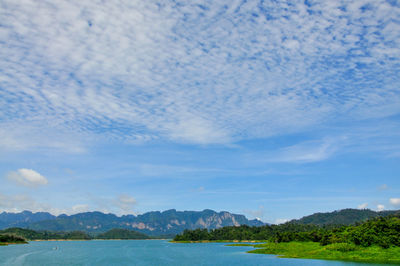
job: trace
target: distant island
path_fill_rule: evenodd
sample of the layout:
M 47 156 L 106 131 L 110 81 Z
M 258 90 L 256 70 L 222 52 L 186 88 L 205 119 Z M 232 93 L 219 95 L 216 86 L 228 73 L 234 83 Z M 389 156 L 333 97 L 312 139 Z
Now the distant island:
M 155 237 L 151 237 L 133 230 L 121 229 L 112 229 L 104 233 L 100 234 L 96 234 L 92 235 L 85 232 L 79 231 L 63 232 L 41 231 L 37 231 L 28 229 L 18 228 L 9 228 L 4 230 L 0 230 L 0 242 L 4 245 L 8 244 L 12 244 L 27 243 L 28 241 L 47 240 L 96 240 L 94 239 L 109 240 L 116 239 L 123 240 L 146 239 L 155 239 Z
M 95 237 L 95 239 L 102 239 L 106 240 L 115 239 L 125 240 L 142 239 L 150 239 L 152 238 L 147 235 L 139 232 L 137 232 L 133 230 L 123 229 L 115 228 L 117 229 L 112 229 L 104 233 L 100 234 Z

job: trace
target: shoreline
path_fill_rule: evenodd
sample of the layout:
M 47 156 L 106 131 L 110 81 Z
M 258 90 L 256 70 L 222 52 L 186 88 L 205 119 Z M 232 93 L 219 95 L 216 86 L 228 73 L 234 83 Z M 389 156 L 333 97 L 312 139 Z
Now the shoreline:
M 18 244 L 27 244 L 30 242 L 28 241 L 26 242 L 1 242 L 0 245 L 1 246 L 15 245 Z
M 251 246 L 255 249 L 246 252 L 248 253 L 257 254 L 266 254 L 275 255 L 280 258 L 307 259 L 330 260 L 337 261 L 356 262 L 369 263 L 400 264 L 400 247 L 393 246 L 386 249 L 376 246 L 363 247 L 359 246 L 355 246 L 354 249 L 343 250 L 343 243 L 338 243 L 322 246 L 318 243 L 314 242 L 283 242 L 279 243 L 268 243 L 252 245 L 250 244 L 232 244 L 228 246 Z
M 241 246 L 254 247 L 246 253 L 275 255 L 279 258 L 304 259 L 313 259 L 351 262 L 368 263 L 374 263 L 392 264 L 400 265 L 400 247 L 396 247 L 396 246 L 386 249 L 376 246 L 365 247 L 357 246 L 350 250 L 343 250 L 342 243 L 339 243 L 322 246 L 318 243 L 314 242 L 294 242 L 270 243 L 264 240 L 257 241 L 253 240 L 218 240 L 217 241 L 203 240 L 198 241 L 169 241 L 173 243 L 189 244 L 194 243 L 232 243 L 225 246 Z
M 252 244 L 259 243 L 264 243 L 267 241 L 265 240 L 207 240 L 189 241 L 174 241 L 172 240 L 168 242 L 175 243 L 254 243 Z M 250 244 L 250 246 L 254 246 L 252 245 Z
M 35 240 L 30 240 L 27 242 L 33 242 L 50 241 L 102 241 L 123 240 L 170 240 L 168 239 L 37 239 Z

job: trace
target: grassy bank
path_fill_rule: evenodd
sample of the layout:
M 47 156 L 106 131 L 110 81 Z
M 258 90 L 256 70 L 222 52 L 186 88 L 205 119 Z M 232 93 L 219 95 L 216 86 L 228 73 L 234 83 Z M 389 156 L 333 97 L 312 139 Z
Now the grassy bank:
M 290 242 L 286 243 L 267 243 L 255 245 L 247 245 L 257 248 L 254 250 L 249 251 L 249 253 L 266 254 L 274 254 L 280 257 L 285 258 L 321 259 L 328 260 L 336 260 L 373 263 L 381 263 L 400 264 L 400 247 L 392 247 L 385 249 L 378 246 L 363 247 L 345 243 L 339 243 L 322 246 L 318 243 L 310 242 Z M 233 244 L 229 246 L 242 246 L 245 244 Z
M 18 244 L 28 244 L 28 242 L 24 241 L 26 242 L 4 242 L 0 243 L 0 246 L 4 246 Z
M 248 240 L 204 240 L 190 241 L 184 240 L 186 241 L 176 241 L 172 240 L 168 242 L 175 243 L 259 243 L 264 241 Z M 254 246 L 254 244 L 243 244 L 245 245 Z M 236 244 L 239 245 L 241 244 Z

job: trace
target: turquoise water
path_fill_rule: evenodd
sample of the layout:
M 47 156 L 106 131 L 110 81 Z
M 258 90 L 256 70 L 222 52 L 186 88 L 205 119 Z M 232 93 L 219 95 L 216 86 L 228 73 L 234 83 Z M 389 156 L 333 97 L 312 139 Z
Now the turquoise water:
M 221 243 L 207 243 L 185 244 L 170 243 L 164 240 L 117 240 L 113 241 L 54 241 L 32 242 L 26 245 L 18 245 L 0 246 L 0 265 L 260 265 L 283 266 L 319 266 L 323 265 L 332 266 L 355 266 L 366 265 L 371 266 L 374 264 L 366 264 L 342 262 L 317 260 L 286 259 L 278 258 L 273 255 L 249 254 L 245 252 L 253 248 L 250 247 L 228 247 Z

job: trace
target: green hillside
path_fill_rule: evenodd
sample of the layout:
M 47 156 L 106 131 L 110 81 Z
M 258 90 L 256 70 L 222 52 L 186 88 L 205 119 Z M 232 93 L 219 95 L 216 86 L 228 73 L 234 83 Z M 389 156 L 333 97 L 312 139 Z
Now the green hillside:
M 22 237 L 11 234 L 0 234 L 0 245 L 17 244 L 22 244 L 27 243 L 26 239 L 25 239 Z
M 63 240 L 88 240 L 92 238 L 91 236 L 84 232 L 79 231 L 63 232 L 40 231 L 36 231 L 28 229 L 18 228 L 7 228 L 9 229 L 2 230 L 1 229 L 0 234 L 5 234 L 19 236 L 24 238 L 28 240 L 48 240 L 52 239 Z
M 150 237 L 144 234 L 131 230 L 124 229 L 120 229 L 116 228 L 117 229 L 112 229 L 104 233 L 100 234 L 95 237 L 97 239 L 149 239 Z
M 378 245 L 384 248 L 392 246 L 400 246 L 400 216 L 390 216 L 388 217 L 378 217 L 357 225 L 353 225 L 333 227 L 322 227 L 314 225 L 307 225 L 291 223 L 276 225 L 257 227 L 242 226 L 236 227 L 227 227 L 211 230 L 204 229 L 186 230 L 181 234 L 174 238 L 175 241 L 195 241 L 208 240 L 212 241 L 219 240 L 267 240 L 275 243 L 296 241 L 305 242 L 318 242 L 322 245 L 337 243 L 351 243 L 356 245 L 365 246 Z
M 292 223 L 303 224 L 310 224 L 322 226 L 327 225 L 349 225 L 357 223 L 366 221 L 366 220 L 378 217 L 387 217 L 385 216 L 400 214 L 400 210 L 394 211 L 382 211 L 378 212 L 367 209 L 345 209 L 337 211 L 322 213 L 315 213 L 311 215 L 306 216 L 300 219 L 291 221 Z
M 252 246 L 258 248 L 249 252 L 251 253 L 266 254 L 275 254 L 281 257 L 292 258 L 301 258 L 355 261 L 375 263 L 400 263 L 400 216 L 394 216 L 378 217 L 356 225 L 352 225 L 333 227 L 324 227 L 290 223 L 285 224 L 259 227 L 228 227 L 212 230 L 187 230 L 182 234 L 176 236 L 174 240 L 183 242 L 196 241 L 245 240 L 257 240 L 261 242 L 267 242 L 262 244 L 234 244 L 237 245 L 243 245 Z

